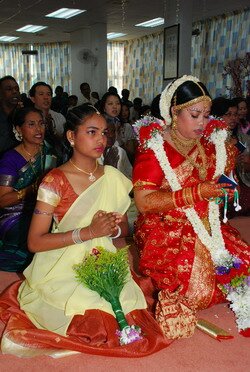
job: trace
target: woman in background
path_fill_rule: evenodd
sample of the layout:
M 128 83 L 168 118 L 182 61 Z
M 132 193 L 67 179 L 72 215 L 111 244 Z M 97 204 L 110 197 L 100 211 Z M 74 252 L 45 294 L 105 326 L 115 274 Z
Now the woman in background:
M 100 108 L 101 106 L 101 111 L 104 115 L 107 121 L 115 125 L 116 131 L 116 139 L 120 146 L 126 151 L 130 161 L 132 165 L 133 163 L 134 157 L 137 145 L 136 139 L 133 130 L 132 126 L 128 123 L 124 123 L 120 121 L 119 117 L 121 112 L 121 100 L 118 94 L 106 92 L 102 98 Z
M 27 236 L 30 223 L 36 199 L 38 185 L 42 177 L 46 171 L 56 165 L 56 159 L 48 148 L 44 144 L 45 123 L 41 111 L 34 108 L 27 107 L 17 110 L 13 119 L 16 135 L 20 142 L 15 148 L 5 152 L 0 160 L 0 270 L 7 271 L 21 272 L 27 267 L 31 260 L 33 255 L 27 248 Z
M 239 215 L 250 215 L 250 135 L 244 133 L 241 129 L 241 125 L 239 121 L 238 107 L 235 99 L 231 100 L 227 99 L 223 97 L 216 97 L 212 102 L 211 113 L 212 115 L 223 119 L 228 126 L 229 132 L 230 133 L 229 140 L 237 147 L 242 148 L 236 159 L 236 172 L 239 180 L 240 202 L 242 208 Z M 236 215 L 233 206 L 230 206 L 230 219 Z M 241 145 L 242 143 L 245 147 L 245 151 Z M 242 118 L 242 112 L 241 114 L 241 120 Z M 244 117 L 246 114 L 244 112 Z

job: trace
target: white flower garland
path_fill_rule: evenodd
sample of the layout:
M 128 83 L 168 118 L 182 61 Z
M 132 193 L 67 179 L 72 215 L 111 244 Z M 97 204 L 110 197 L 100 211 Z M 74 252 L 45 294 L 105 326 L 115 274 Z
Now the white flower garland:
M 219 206 L 213 201 L 209 201 L 209 207 L 208 214 L 211 232 L 211 236 L 205 228 L 199 216 L 193 207 L 183 209 L 194 230 L 200 240 L 208 249 L 215 266 L 230 266 L 234 258 L 226 248 L 222 234 L 219 212 Z M 250 289 L 247 285 L 240 290 L 231 290 L 226 296 L 227 300 L 232 302 L 230 306 L 235 313 L 237 318 L 237 323 L 239 330 L 247 328 L 250 326 Z M 181 189 L 181 186 L 170 164 L 166 153 L 163 146 L 164 142 L 162 135 L 157 130 L 147 142 L 147 147 L 153 150 L 157 159 L 172 190 L 176 191 Z M 225 143 L 227 136 L 226 130 L 217 130 L 212 133 L 209 140 L 215 145 L 216 153 L 216 166 L 213 178 L 215 178 L 224 173 L 227 157 Z
M 229 292 L 226 296 L 227 300 L 231 302 L 230 307 L 233 310 L 237 317 L 236 320 L 237 325 L 239 330 L 244 329 L 250 328 L 250 288 L 247 284 L 243 287 L 239 289 L 241 290 L 234 290 Z
M 213 200 L 209 204 L 209 221 L 211 229 L 211 237 L 205 228 L 199 216 L 193 207 L 183 209 L 195 232 L 203 244 L 209 249 L 212 259 L 216 266 L 220 266 L 227 261 L 233 260 L 231 254 L 226 250 L 220 227 L 219 212 L 219 207 Z M 166 178 L 173 191 L 181 190 L 181 186 L 174 171 L 171 166 L 163 146 L 163 136 L 158 132 L 148 141 L 147 146 L 153 150 L 157 159 L 158 160 Z M 218 169 L 216 169 L 215 174 L 222 169 L 221 168 L 218 163 Z M 220 146 L 225 148 L 224 142 L 222 142 Z M 222 163 L 226 163 L 222 158 Z M 220 155 L 224 154 L 222 150 Z

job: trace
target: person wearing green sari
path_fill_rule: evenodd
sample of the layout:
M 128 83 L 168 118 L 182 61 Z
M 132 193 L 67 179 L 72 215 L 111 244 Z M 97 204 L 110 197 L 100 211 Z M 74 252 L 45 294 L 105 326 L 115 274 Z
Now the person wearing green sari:
M 27 238 L 29 226 L 35 203 L 39 181 L 46 171 L 56 165 L 56 160 L 51 151 L 44 143 L 44 133 L 45 129 L 43 117 L 41 112 L 34 108 L 22 108 L 16 112 L 13 118 L 16 136 L 21 142 L 16 147 L 5 152 L 0 159 L 0 270 L 16 272 L 22 272 L 28 265 L 31 261 L 33 254 L 27 250 Z

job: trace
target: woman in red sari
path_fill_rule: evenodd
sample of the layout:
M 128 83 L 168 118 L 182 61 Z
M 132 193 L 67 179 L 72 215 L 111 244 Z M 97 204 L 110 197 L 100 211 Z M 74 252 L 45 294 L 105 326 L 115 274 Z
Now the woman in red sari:
M 250 257 L 250 247 L 239 238 L 238 232 L 226 223 L 226 213 L 224 217 L 224 223 L 220 223 L 219 198 L 225 197 L 230 200 L 237 195 L 228 183 L 217 183 L 218 179 L 223 173 L 227 175 L 234 169 L 234 160 L 236 156 L 236 148 L 227 141 L 227 133 L 225 123 L 210 118 L 211 100 L 206 88 L 197 78 L 185 75 L 168 86 L 162 93 L 160 103 L 161 115 L 165 122 L 143 119 L 137 123 L 140 145 L 134 168 L 133 178 L 135 201 L 140 213 L 136 223 L 135 236 L 140 253 L 140 270 L 145 275 L 151 277 L 158 294 L 158 300 L 155 311 L 155 317 L 167 337 L 172 339 L 192 336 L 197 323 L 197 311 L 226 300 L 231 301 L 231 308 L 235 311 L 239 331 L 245 335 L 249 334 L 250 320 L 250 277 L 248 272 Z M 236 209 L 240 209 L 236 199 Z

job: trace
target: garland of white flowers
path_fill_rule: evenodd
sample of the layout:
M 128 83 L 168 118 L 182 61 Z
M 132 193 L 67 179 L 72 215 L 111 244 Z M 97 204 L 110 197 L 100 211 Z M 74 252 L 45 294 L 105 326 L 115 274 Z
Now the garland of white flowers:
M 218 204 L 211 200 L 209 203 L 209 209 L 208 213 L 211 232 L 211 236 L 205 228 L 200 218 L 194 208 L 185 208 L 184 211 L 195 232 L 203 244 L 208 248 L 215 266 L 220 266 L 231 267 L 235 257 L 231 255 L 225 246 L 224 240 L 222 236 Z M 236 316 L 236 322 L 239 330 L 249 328 L 250 326 L 250 287 L 246 284 L 238 288 L 232 289 L 226 294 L 227 300 L 231 302 L 230 306 Z M 171 166 L 163 146 L 164 142 L 162 134 L 159 133 L 159 131 L 155 131 L 147 142 L 147 147 L 153 151 L 173 191 L 181 190 L 181 186 L 174 171 Z M 225 143 L 227 136 L 227 132 L 224 128 L 223 130 L 214 130 L 210 137 L 210 141 L 215 145 L 216 155 L 216 165 L 213 179 L 222 174 L 223 174 L 226 164 L 227 157 Z
M 201 241 L 209 250 L 213 261 L 216 266 L 220 266 L 226 263 L 230 263 L 234 257 L 226 250 L 220 226 L 219 211 L 219 206 L 213 201 L 209 201 L 209 221 L 211 229 L 211 236 L 207 231 L 197 213 L 193 207 L 183 209 L 195 232 Z M 173 191 L 181 190 L 181 186 L 176 175 L 171 166 L 163 146 L 163 136 L 157 131 L 147 142 L 147 147 L 153 150 L 167 180 Z M 216 169 L 213 178 L 215 178 L 223 173 L 225 168 L 227 155 L 226 156 L 225 142 L 227 135 L 226 130 L 220 130 L 211 136 L 211 140 L 215 145 L 217 155 L 216 158 Z

